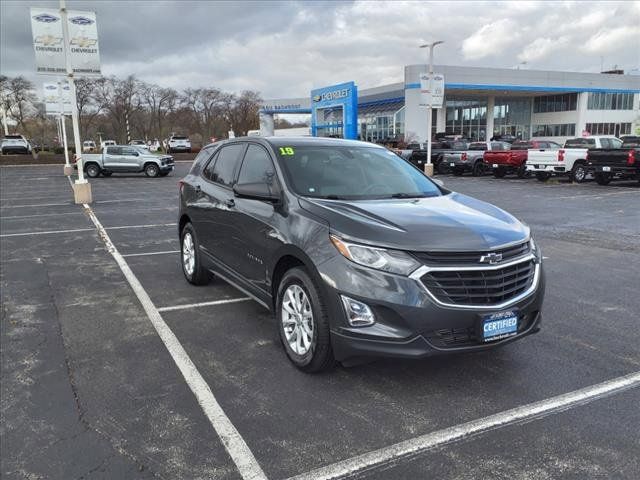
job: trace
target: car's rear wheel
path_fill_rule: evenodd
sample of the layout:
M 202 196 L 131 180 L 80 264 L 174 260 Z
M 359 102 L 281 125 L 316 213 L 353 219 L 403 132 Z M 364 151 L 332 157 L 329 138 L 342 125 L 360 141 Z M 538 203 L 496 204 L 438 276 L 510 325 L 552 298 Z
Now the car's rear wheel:
M 199 244 L 195 232 L 191 223 L 187 223 L 182 230 L 180 238 L 181 250 L 181 261 L 183 273 L 188 282 L 195 285 L 204 285 L 210 282 L 211 276 L 210 272 L 204 268 L 201 259 L 201 254 L 199 250 Z
M 286 272 L 279 285 L 277 298 L 276 313 L 280 339 L 287 355 L 292 363 L 298 368 L 308 373 L 317 372 L 331 368 L 335 363 L 330 338 L 328 313 L 321 291 L 303 267 L 295 267 Z
M 497 168 L 493 170 L 493 176 L 496 178 L 501 178 L 505 177 L 506 173 L 507 172 L 503 169 L 501 168 Z
M 536 174 L 535 175 L 537 180 L 541 182 L 545 182 L 549 180 L 551 176 L 551 174 L 550 173 L 542 172 L 536 172 Z
M 159 169 L 157 165 L 151 163 L 146 166 L 144 170 L 146 175 L 149 177 L 157 177 L 159 174 Z
M 600 185 L 607 185 L 611 182 L 612 176 L 610 173 L 605 173 L 599 172 L 595 174 L 595 176 L 596 182 Z
M 477 161 L 474 165 L 472 171 L 472 175 L 476 177 L 478 176 L 482 176 L 484 172 L 484 166 L 482 162 L 483 161 Z
M 587 176 L 587 170 L 585 164 L 576 162 L 573 167 L 570 176 L 571 180 L 577 183 L 581 183 L 585 181 Z
M 91 178 L 95 178 L 99 176 L 101 171 L 100 167 L 96 164 L 94 163 L 90 163 L 86 165 L 85 170 L 87 176 Z

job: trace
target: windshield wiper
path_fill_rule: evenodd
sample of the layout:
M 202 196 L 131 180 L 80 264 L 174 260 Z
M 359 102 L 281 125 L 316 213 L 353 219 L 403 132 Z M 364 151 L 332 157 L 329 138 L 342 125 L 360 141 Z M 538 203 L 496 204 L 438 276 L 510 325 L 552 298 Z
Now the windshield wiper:
M 429 195 L 418 193 L 413 194 L 407 193 L 395 193 L 390 195 L 391 198 L 424 198 L 428 196 Z

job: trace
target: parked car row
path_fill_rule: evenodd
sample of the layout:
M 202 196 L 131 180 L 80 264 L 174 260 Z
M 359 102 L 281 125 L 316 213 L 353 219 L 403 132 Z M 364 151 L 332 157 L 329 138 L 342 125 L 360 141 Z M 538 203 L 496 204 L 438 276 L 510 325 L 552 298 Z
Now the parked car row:
M 565 176 L 571 181 L 579 183 L 587 180 L 591 174 L 599 184 L 605 185 L 615 178 L 627 179 L 637 177 L 640 181 L 640 136 L 625 136 L 620 139 L 610 135 L 572 138 L 567 140 L 563 146 L 555 142 L 547 140 L 517 140 L 512 143 L 505 141 L 496 141 L 468 142 L 461 140 L 449 143 L 448 149 L 444 149 L 441 141 L 433 142 L 431 159 L 436 172 L 441 174 L 450 172 L 458 176 L 467 173 L 477 176 L 490 172 L 497 178 L 502 178 L 509 174 L 515 174 L 519 178 L 525 178 L 533 174 L 541 182 L 547 181 L 553 176 Z M 422 170 L 427 162 L 426 150 L 416 144 L 414 150 L 403 150 L 400 155 Z

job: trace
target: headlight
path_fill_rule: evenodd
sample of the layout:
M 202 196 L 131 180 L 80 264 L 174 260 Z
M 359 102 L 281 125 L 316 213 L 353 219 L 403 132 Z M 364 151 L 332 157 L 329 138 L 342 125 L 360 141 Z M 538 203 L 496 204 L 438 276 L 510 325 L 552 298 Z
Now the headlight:
M 358 264 L 371 268 L 397 274 L 408 275 L 419 267 L 420 263 L 405 252 L 361 245 L 346 242 L 332 235 L 330 237 L 333 244 L 340 253 L 346 258 Z

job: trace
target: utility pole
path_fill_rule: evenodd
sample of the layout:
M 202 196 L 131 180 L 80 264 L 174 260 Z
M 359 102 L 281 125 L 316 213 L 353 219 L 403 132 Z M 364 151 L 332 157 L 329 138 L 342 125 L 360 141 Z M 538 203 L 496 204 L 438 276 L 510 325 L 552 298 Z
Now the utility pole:
M 433 176 L 433 167 L 431 159 L 432 141 L 432 125 L 433 119 L 432 115 L 433 105 L 433 51 L 435 46 L 444 43 L 443 41 L 436 41 L 429 44 L 420 45 L 420 48 L 429 48 L 429 63 L 428 67 L 429 83 L 429 100 L 427 114 L 427 126 L 428 130 L 427 141 L 427 164 L 425 167 L 425 171 L 429 176 Z
M 73 170 L 70 164 L 69 159 L 68 151 L 66 130 L 64 109 L 63 94 L 62 82 L 58 80 L 58 93 L 60 114 L 59 115 L 59 119 L 63 141 L 64 154 L 65 158 L 65 162 L 64 173 L 68 176 L 72 175 Z
M 73 185 L 75 203 L 92 203 L 91 185 L 84 177 L 83 165 L 81 153 L 81 143 L 78 118 L 78 112 L 76 98 L 76 90 L 73 71 L 69 49 L 70 45 L 68 22 L 68 13 L 66 7 L 66 0 L 60 0 L 60 10 L 63 32 L 64 51 L 67 75 L 70 91 L 70 98 L 75 149 L 76 162 L 78 173 L 78 178 Z

